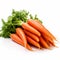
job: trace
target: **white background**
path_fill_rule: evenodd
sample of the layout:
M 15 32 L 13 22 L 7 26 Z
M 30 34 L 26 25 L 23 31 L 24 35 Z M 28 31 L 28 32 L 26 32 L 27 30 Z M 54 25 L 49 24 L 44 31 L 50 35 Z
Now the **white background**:
M 34 14 L 38 14 L 39 18 L 43 21 L 43 23 L 46 27 L 47 28 L 55 35 L 58 41 L 60 41 L 60 21 L 59 23 L 60 19 L 60 0 L 0 0 L 0 29 L 2 25 L 1 20 L 1 18 L 4 18 L 6 21 L 8 15 L 9 16 L 11 13 L 12 9 L 18 10 L 25 9 L 28 11 L 30 11 L 34 16 Z M 8 39 L 0 38 L 0 60 L 60 60 L 60 44 L 59 42 L 56 42 L 56 44 L 59 48 L 54 48 L 51 50 L 40 50 L 32 51 L 34 52 L 29 51 L 23 47 L 15 43 L 10 39 Z

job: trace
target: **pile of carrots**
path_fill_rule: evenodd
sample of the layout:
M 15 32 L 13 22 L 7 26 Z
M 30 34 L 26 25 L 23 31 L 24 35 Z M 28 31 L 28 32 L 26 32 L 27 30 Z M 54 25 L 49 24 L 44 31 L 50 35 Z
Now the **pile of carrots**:
M 16 33 L 12 33 L 10 34 L 10 38 L 15 42 L 23 46 L 29 50 L 33 51 L 32 50 L 32 49 L 31 45 L 35 47 L 41 49 L 43 48 L 50 49 L 52 45 L 53 46 L 55 47 L 54 39 L 55 40 L 57 39 L 53 36 L 54 35 L 50 33 L 43 25 L 40 21 L 36 20 L 28 19 L 30 20 L 27 20 L 26 24 L 24 21 L 21 26 L 22 27 L 17 27 L 16 29 Z

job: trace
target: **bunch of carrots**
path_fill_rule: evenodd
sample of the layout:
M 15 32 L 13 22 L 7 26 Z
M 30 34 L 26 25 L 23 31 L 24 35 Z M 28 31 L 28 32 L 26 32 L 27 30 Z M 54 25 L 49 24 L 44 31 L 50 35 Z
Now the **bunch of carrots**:
M 16 28 L 16 33 L 14 34 L 10 34 L 10 38 L 17 43 L 21 45 L 30 50 L 32 50 L 31 46 L 28 44 L 30 44 L 38 48 L 45 48 L 50 49 L 51 45 L 54 46 L 55 46 L 54 41 L 55 40 L 57 39 L 43 26 L 38 20 L 34 20 L 30 19 L 26 22 L 28 23 L 22 23 L 21 29 L 20 27 Z
M 27 19 L 27 21 L 25 22 L 21 20 L 19 20 L 19 24 L 21 24 L 16 27 L 15 28 L 14 32 L 11 31 L 11 33 L 9 33 L 9 37 L 15 42 L 23 46 L 29 50 L 33 50 L 32 49 L 31 45 L 40 49 L 44 48 L 49 49 L 52 47 L 50 46 L 54 46 L 55 47 L 54 39 L 55 41 L 56 39 L 53 34 L 48 31 L 43 25 L 44 24 L 40 23 L 42 22 L 37 19 L 35 19 L 35 20 L 31 18 L 32 19 Z M 12 23 L 16 23 L 12 25 L 11 23 L 12 26 L 16 26 L 16 25 L 18 21 L 17 19 L 17 21 L 13 20 L 14 21 L 16 21 Z M 6 28 L 4 31 L 7 30 Z M 10 21 L 9 20 L 9 22 L 10 22 Z M 12 27 L 11 26 L 11 28 L 12 28 Z M 1 34 L 0 33 L 0 35 L 1 35 Z

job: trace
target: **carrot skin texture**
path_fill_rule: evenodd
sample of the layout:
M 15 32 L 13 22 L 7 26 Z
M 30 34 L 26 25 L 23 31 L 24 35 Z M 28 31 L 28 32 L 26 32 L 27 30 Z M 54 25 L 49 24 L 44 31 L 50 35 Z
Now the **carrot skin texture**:
M 25 36 L 27 37 L 27 41 L 34 46 L 38 47 L 39 48 L 40 48 L 40 44 L 39 43 L 35 41 L 31 38 L 29 36 Z
M 23 23 L 22 25 L 22 29 L 23 27 L 26 31 L 27 30 L 32 33 L 38 36 L 41 36 L 40 32 L 28 24 L 27 23 Z
M 44 34 L 42 34 L 45 39 L 46 40 L 53 46 L 55 46 L 54 40 L 53 40 L 49 37 Z
M 29 36 L 36 41 L 39 42 L 39 38 L 37 36 L 30 32 L 26 30 L 24 30 L 25 34 Z
M 46 42 L 41 36 L 40 38 L 40 42 L 45 48 L 49 49 L 50 48 Z
M 25 48 L 26 47 L 27 41 L 24 31 L 23 32 L 22 28 L 16 28 L 16 33 L 21 39 L 24 43 Z
M 45 34 L 53 39 L 57 39 L 54 37 L 53 36 L 50 32 L 49 34 L 49 32 L 42 24 L 37 22 L 34 20 L 30 20 L 32 19 L 28 20 L 28 24 L 30 25 L 41 32 Z
M 44 34 L 41 35 L 47 40 L 52 43 L 54 43 L 54 42 L 51 38 Z
M 50 32 L 46 29 L 49 34 L 51 35 L 53 40 L 56 40 L 56 37 Z M 43 27 L 45 28 L 44 25 Z
M 46 39 L 43 37 L 47 44 L 50 46 L 50 42 Z
M 53 38 L 55 40 L 56 40 L 55 36 L 54 36 L 46 29 Z M 40 21 L 36 20 L 34 20 L 40 24 L 42 24 Z M 42 26 L 45 28 L 43 25 Z
M 23 41 L 19 38 L 17 34 L 10 34 L 10 38 L 15 42 L 23 46 L 24 46 L 24 45 Z M 27 44 L 27 48 L 28 50 L 32 50 L 32 49 L 29 44 Z

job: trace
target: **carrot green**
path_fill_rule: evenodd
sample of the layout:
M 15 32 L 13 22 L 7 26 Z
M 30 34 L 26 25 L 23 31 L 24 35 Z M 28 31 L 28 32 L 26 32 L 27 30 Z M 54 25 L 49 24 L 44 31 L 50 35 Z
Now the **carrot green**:
M 9 38 L 11 33 L 15 33 L 17 27 L 21 26 L 22 22 L 20 21 L 27 22 L 28 19 L 39 19 L 36 14 L 33 18 L 32 14 L 31 14 L 25 10 L 15 11 L 13 8 L 11 16 L 8 16 L 7 21 L 6 23 L 3 18 L 2 21 L 3 25 L 1 31 L 0 32 L 0 36 L 5 38 Z M 41 20 L 40 19 L 40 21 L 41 21 Z

